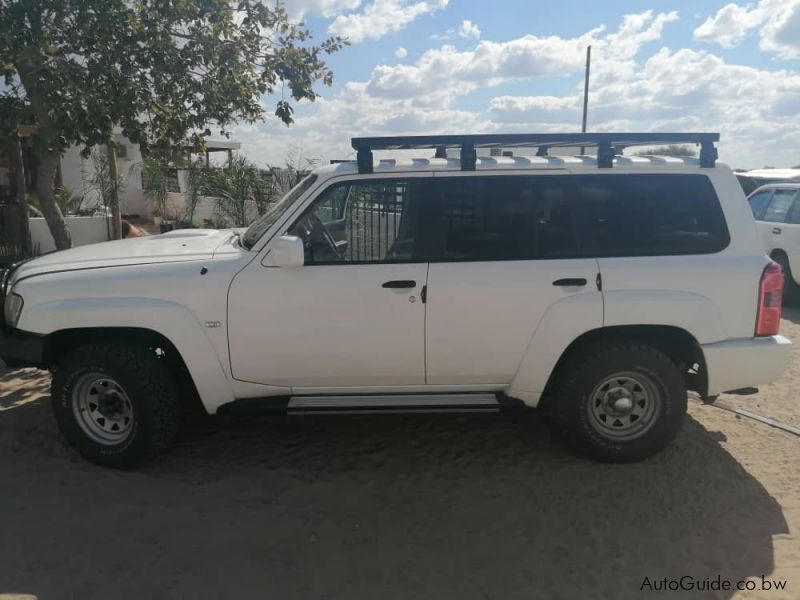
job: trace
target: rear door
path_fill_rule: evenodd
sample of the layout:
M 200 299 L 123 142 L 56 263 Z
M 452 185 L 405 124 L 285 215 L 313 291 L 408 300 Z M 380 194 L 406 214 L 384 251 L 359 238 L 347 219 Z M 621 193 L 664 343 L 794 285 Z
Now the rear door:
M 772 240 L 772 225 L 765 221 L 765 215 L 770 204 L 773 192 L 770 188 L 754 194 L 748 198 L 751 210 L 756 221 L 758 230 L 762 238 L 765 248 L 768 252 L 771 250 Z
M 792 231 L 796 226 L 788 225 L 787 221 L 794 202 L 795 190 L 778 188 L 773 190 L 770 202 L 765 212 L 762 227 L 762 235 L 765 239 L 768 252 L 778 249 L 784 249 L 791 248 Z
M 426 382 L 433 385 L 507 384 L 514 377 L 534 332 L 548 308 L 562 300 L 579 295 L 585 296 L 587 310 L 581 312 L 588 329 L 602 326 L 602 297 L 597 286 L 598 266 L 594 258 L 582 258 L 576 237 L 570 195 L 566 187 L 569 177 L 562 175 L 493 175 L 457 174 L 437 176 L 427 182 L 432 186 L 424 222 L 426 255 L 430 257 L 426 312 Z

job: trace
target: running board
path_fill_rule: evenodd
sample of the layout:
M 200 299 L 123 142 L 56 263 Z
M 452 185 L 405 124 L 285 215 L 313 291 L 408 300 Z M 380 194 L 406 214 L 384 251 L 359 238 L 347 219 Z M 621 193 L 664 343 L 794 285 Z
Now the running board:
M 287 413 L 295 415 L 322 414 L 407 413 L 499 412 L 500 405 L 495 394 L 426 394 L 404 395 L 296 396 L 291 397 L 288 404 Z

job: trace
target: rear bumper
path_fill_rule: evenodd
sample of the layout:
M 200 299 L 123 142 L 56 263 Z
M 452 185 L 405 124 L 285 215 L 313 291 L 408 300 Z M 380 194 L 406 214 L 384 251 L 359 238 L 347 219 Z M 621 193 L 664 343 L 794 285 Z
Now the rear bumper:
M 44 336 L 37 334 L 16 330 L 8 330 L 0 325 L 0 357 L 9 367 L 40 367 L 44 362 Z
M 701 345 L 705 359 L 708 378 L 708 396 L 713 396 L 726 391 L 765 384 L 780 378 L 788 366 L 791 358 L 792 343 L 786 338 L 779 335 L 768 337 L 733 340 Z

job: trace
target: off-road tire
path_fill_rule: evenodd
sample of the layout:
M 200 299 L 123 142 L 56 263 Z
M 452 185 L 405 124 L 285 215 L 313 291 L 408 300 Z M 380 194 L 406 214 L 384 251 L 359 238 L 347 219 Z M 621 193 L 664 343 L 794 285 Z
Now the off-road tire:
M 687 393 L 684 379 L 678 366 L 659 350 L 647 344 L 633 340 L 620 339 L 595 343 L 577 351 L 559 368 L 553 396 L 548 403 L 549 419 L 573 447 L 590 458 L 606 462 L 636 462 L 654 455 L 666 446 L 676 435 L 684 419 L 687 408 Z M 613 439 L 601 433 L 592 424 L 591 409 L 592 393 L 605 379 L 620 372 L 627 372 L 648 377 L 659 396 L 658 408 L 653 417 L 649 428 L 639 437 L 629 440 Z
M 79 347 L 68 354 L 54 367 L 51 391 L 51 400 L 57 423 L 63 435 L 72 447 L 87 460 L 106 467 L 125 469 L 137 466 L 153 458 L 164 451 L 177 436 L 181 420 L 181 403 L 176 384 L 164 364 L 149 347 L 121 342 L 102 342 Z M 99 444 L 84 432 L 73 411 L 73 389 L 81 377 L 87 373 L 102 373 L 118 382 L 126 392 L 132 406 L 133 420 L 128 436 L 117 445 Z

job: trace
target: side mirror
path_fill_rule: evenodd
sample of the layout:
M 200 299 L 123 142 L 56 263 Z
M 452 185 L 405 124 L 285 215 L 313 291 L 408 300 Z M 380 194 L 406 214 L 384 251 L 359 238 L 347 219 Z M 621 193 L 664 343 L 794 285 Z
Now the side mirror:
M 268 253 L 264 260 L 264 265 L 270 267 L 298 267 L 303 266 L 305 257 L 304 254 L 304 245 L 302 239 L 295 236 L 285 235 L 280 237 L 272 243 Z

